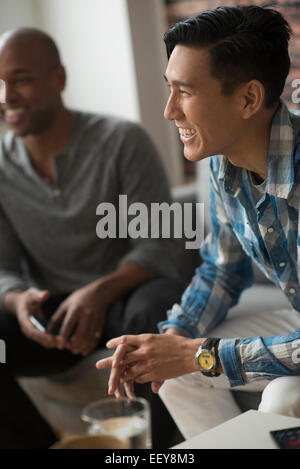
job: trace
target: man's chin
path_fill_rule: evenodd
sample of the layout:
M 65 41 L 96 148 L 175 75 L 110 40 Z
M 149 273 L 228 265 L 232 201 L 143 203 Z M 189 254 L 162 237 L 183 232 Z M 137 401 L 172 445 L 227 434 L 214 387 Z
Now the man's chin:
M 20 137 L 27 137 L 27 136 L 40 133 L 40 131 L 38 128 L 34 128 L 34 126 L 22 125 L 24 126 L 18 125 L 12 125 L 7 124 L 9 129 L 13 132 L 15 136 Z
M 211 156 L 213 156 L 212 155 L 202 152 L 200 152 L 184 151 L 184 155 L 186 159 L 192 162 L 195 162 L 200 161 Z
M 15 136 L 20 137 L 24 137 L 28 136 L 31 132 L 27 129 L 24 129 L 13 126 L 8 126 L 9 129 L 13 132 Z

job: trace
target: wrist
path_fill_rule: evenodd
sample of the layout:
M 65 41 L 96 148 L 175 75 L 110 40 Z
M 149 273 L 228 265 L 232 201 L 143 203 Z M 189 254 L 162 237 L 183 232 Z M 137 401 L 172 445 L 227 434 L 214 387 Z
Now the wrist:
M 208 377 L 215 377 L 219 376 L 223 372 L 221 364 L 218 353 L 218 348 L 220 340 L 219 338 L 206 338 L 208 339 L 203 339 L 195 355 L 195 363 L 199 371 L 204 375 Z
M 93 281 L 92 287 L 96 293 L 97 294 L 99 295 L 101 299 L 101 303 L 104 304 L 108 305 L 114 301 L 114 299 L 109 287 L 108 282 L 104 281 L 106 280 L 102 278 L 98 280 L 94 282 Z
M 215 348 L 216 364 L 216 371 L 218 374 L 222 374 L 224 373 L 223 370 L 219 356 L 219 350 L 220 340 Z
M 21 297 L 24 293 L 24 290 L 11 290 L 7 292 L 6 292 L 3 297 L 3 305 L 5 310 L 10 313 L 17 316 L 18 304 Z
M 195 360 L 195 356 L 199 348 L 205 340 L 206 339 L 200 338 L 198 339 L 187 339 L 185 343 L 184 344 L 184 351 L 183 349 L 185 363 L 186 373 L 191 373 L 199 371 L 199 369 L 196 364 Z

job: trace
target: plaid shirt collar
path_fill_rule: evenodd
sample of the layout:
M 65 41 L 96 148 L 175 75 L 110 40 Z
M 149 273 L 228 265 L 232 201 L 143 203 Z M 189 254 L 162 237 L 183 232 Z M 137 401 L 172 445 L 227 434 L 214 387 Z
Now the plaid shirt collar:
M 278 197 L 287 199 L 294 184 L 294 169 L 293 160 L 294 132 L 292 120 L 292 116 L 286 105 L 281 101 L 274 115 L 271 129 L 270 140 L 267 157 L 267 164 L 268 174 L 266 184 L 266 193 Z M 234 196 L 238 195 L 241 189 L 241 182 L 243 169 L 233 165 L 223 154 L 218 175 L 218 179 L 224 179 L 224 188 Z

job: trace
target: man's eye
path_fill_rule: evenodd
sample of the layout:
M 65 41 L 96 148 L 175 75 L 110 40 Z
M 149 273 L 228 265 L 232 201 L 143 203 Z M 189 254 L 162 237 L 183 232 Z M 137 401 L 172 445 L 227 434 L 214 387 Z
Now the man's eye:
M 180 90 L 180 94 L 185 95 L 190 95 L 190 93 L 185 90 Z
M 15 80 L 14 81 L 15 84 L 19 84 L 31 82 L 32 80 L 32 78 L 30 77 L 23 77 L 19 78 Z

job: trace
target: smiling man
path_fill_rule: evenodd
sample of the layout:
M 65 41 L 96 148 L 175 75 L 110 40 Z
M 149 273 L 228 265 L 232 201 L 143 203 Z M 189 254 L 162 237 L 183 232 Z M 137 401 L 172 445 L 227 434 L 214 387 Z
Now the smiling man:
M 158 325 L 161 334 L 119 337 L 110 341 L 106 346 L 116 349 L 114 357 L 96 363 L 99 369 L 112 366 L 108 392 L 120 396 L 120 383 L 124 383 L 127 395 L 134 396 L 133 382 L 152 382 L 152 390 L 160 394 L 185 437 L 190 437 L 237 415 L 240 411 L 230 392 L 230 387 L 241 387 L 246 390 L 264 390 L 261 411 L 272 407 L 272 411 L 300 417 L 300 361 L 295 359 L 295 347 L 299 347 L 300 331 L 299 246 L 300 116 L 289 111 L 280 98 L 290 66 L 288 43 L 291 31 L 285 19 L 275 10 L 254 6 L 228 7 L 206 11 L 177 25 L 166 33 L 165 40 L 169 60 L 165 77 L 171 90 L 164 116 L 178 127 L 186 158 L 195 162 L 210 156 L 211 208 L 212 230 L 201 247 L 202 263 L 178 304 L 168 311 L 168 319 Z M 269 312 L 256 311 L 242 317 L 226 319 L 227 311 L 238 303 L 242 291 L 253 284 L 252 260 L 286 296 L 291 306 L 289 310 Z
M 209 47 L 201 49 L 183 44 L 177 44 L 171 54 L 165 76 L 167 82 L 170 88 L 170 97 L 165 110 L 165 118 L 174 121 L 178 128 L 181 140 L 184 145 L 184 156 L 191 161 L 197 161 L 215 154 L 224 154 L 232 164 L 256 172 L 266 179 L 266 156 L 268 145 L 270 126 L 270 122 L 277 106 L 277 102 L 269 107 L 261 106 L 265 93 L 263 85 L 259 80 L 252 80 L 247 87 L 240 85 L 236 88 L 234 94 L 224 94 L 222 83 L 217 77 L 211 76 L 210 65 L 211 60 Z M 247 124 L 251 119 L 251 127 Z M 251 118 L 255 115 L 255 119 Z
M 152 202 L 171 202 L 169 187 L 159 156 L 147 134 L 139 125 L 115 117 L 72 110 L 64 105 L 62 95 L 66 82 L 66 74 L 54 41 L 44 32 L 34 29 L 23 28 L 3 35 L 0 39 L 0 91 L 2 115 L 10 129 L 1 141 L 0 148 L 0 337 L 6 344 L 6 363 L 0 365 L 0 448 L 46 448 L 57 438 L 18 385 L 16 376 L 47 376 L 67 370 L 95 350 L 103 347 L 107 339 L 123 333 L 156 332 L 156 321 L 165 319 L 165 312 L 180 295 L 183 287 L 179 267 L 183 248 L 181 241 L 173 239 L 112 238 L 98 239 L 96 232 L 96 208 L 101 201 L 117 206 L 120 194 L 126 194 L 129 204 L 139 202 L 149 208 Z M 154 446 L 163 445 L 171 427 L 160 433 L 156 427 L 168 422 L 168 415 L 157 396 L 149 397 L 154 415 Z M 41 331 L 32 317 L 46 323 L 46 331 Z M 146 389 L 141 387 L 141 395 L 145 397 Z

